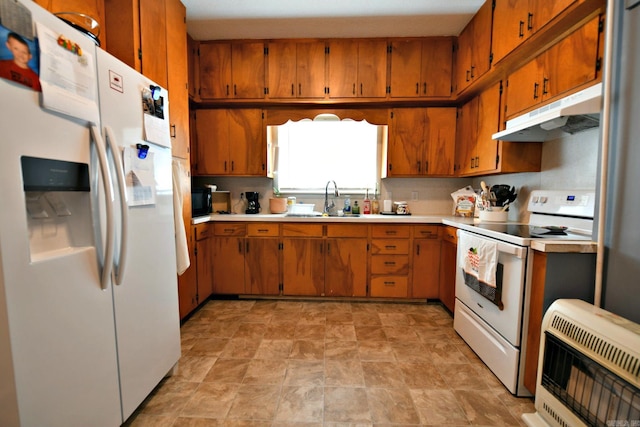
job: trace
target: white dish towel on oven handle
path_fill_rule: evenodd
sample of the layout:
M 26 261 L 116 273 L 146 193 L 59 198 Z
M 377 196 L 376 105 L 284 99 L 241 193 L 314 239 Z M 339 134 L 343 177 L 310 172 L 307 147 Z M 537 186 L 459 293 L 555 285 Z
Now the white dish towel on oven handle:
M 458 244 L 461 248 L 463 256 L 458 259 L 458 266 L 463 269 L 466 273 L 476 277 L 480 282 L 484 282 L 485 284 L 494 288 L 496 287 L 496 270 L 498 262 L 498 243 L 492 241 L 476 237 L 468 233 L 460 233 Z

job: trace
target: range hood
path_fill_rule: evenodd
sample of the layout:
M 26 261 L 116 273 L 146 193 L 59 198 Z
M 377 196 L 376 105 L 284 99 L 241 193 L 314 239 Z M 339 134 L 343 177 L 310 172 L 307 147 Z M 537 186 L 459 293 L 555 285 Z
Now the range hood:
M 545 141 L 576 133 L 599 126 L 602 100 L 602 82 L 595 85 L 508 121 L 506 122 L 506 130 L 493 134 L 492 139 L 516 142 L 525 141 Z

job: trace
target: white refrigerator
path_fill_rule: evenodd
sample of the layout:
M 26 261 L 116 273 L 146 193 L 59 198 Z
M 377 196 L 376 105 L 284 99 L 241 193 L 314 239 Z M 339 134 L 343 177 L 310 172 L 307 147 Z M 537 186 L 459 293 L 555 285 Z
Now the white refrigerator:
M 180 356 L 180 343 L 169 130 L 167 91 L 93 45 L 92 41 L 30 1 L 4 0 L 0 6 L 0 25 L 18 27 L 28 33 L 30 24 L 39 42 L 42 93 L 0 77 L 0 359 L 0 427 L 117 426 L 122 424 L 165 376 L 173 370 Z M 74 76 L 74 65 L 65 64 L 65 53 L 46 46 L 46 31 L 72 43 L 74 54 L 84 61 L 82 72 L 94 69 L 93 75 Z M 144 112 L 142 95 L 159 94 L 151 115 Z M 43 81 L 44 72 L 53 70 L 53 80 Z M 4 8 L 8 2 L 17 11 Z M 67 95 L 69 103 L 59 101 Z

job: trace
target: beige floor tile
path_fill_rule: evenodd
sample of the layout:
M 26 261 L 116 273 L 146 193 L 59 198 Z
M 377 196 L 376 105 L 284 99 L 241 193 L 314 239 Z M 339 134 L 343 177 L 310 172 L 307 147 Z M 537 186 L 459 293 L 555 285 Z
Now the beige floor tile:
M 367 397 L 373 421 L 376 424 L 398 424 L 402 425 L 411 424 L 418 424 L 420 420 L 419 416 L 415 409 L 409 390 L 405 389 L 377 389 L 367 388 Z
M 401 371 L 396 363 L 392 362 L 366 361 L 362 362 L 362 368 L 366 386 L 369 388 L 405 388 L 406 386 L 403 380 Z
M 355 311 L 352 313 L 353 321 L 354 325 L 359 326 L 381 326 L 382 324 L 380 318 L 376 312 L 360 311 Z
M 224 359 L 218 358 L 207 374 L 202 382 L 233 383 L 238 384 L 242 383 L 250 363 L 251 359 Z
M 287 361 L 287 369 L 283 385 L 286 386 L 323 386 L 325 382 L 325 364 L 323 360 L 297 360 L 291 359 Z
M 364 386 L 365 384 L 363 371 L 361 362 L 358 360 L 326 360 L 324 368 L 325 386 L 345 386 L 349 387 Z
M 372 420 L 365 388 L 339 387 L 325 387 L 324 412 L 324 418 L 325 422 L 329 422 L 370 423 Z
M 411 329 L 406 325 L 404 326 L 384 326 L 383 329 L 388 341 L 413 342 L 418 342 L 419 340 L 418 335 Z
M 295 330 L 295 339 L 300 340 L 324 340 L 326 331 L 325 325 L 312 325 L 298 324 Z
M 430 363 L 397 363 L 402 375 L 403 380 L 409 389 L 440 389 L 447 388 L 447 383 L 440 374 L 438 367 Z
M 340 311 L 334 310 L 336 311 L 328 311 L 326 314 L 326 323 L 349 324 L 354 325 L 354 319 L 353 314 L 349 311 Z
M 263 339 L 260 344 L 256 353 L 254 357 L 258 359 L 285 359 L 289 356 L 293 344 L 293 340 L 285 340 Z
M 244 384 L 239 388 L 228 414 L 228 419 L 266 420 L 271 420 L 274 418 L 279 400 L 281 385 L 262 385 Z
M 122 425 L 125 427 L 170 427 L 174 426 L 176 418 L 175 416 L 151 415 L 143 414 L 138 414 L 134 417 L 133 417 L 124 424 Z
M 219 357 L 226 358 L 242 358 L 246 359 L 254 357 L 260 344 L 260 340 L 250 339 L 252 338 L 232 338 L 227 344 L 227 345 Z
M 361 326 L 355 325 L 355 331 L 357 340 L 362 341 L 387 341 L 387 337 L 382 326 Z
M 356 341 L 356 336 L 355 329 L 353 325 L 343 324 L 327 324 L 325 331 L 325 339 L 330 340 L 352 341 Z
M 358 350 L 360 359 L 364 361 L 396 361 L 394 350 L 389 343 L 385 341 L 358 341 Z
M 276 421 L 300 422 L 319 422 L 323 420 L 324 400 L 324 391 L 323 387 L 306 386 L 284 386 L 282 390 L 278 407 L 275 418 Z
M 456 390 L 488 390 L 489 388 L 487 384 L 475 368 L 469 364 L 438 364 L 439 373 L 446 382 L 449 388 Z
M 178 417 L 172 427 L 270 427 L 271 423 L 267 421 L 242 420 L 217 419 L 186 417 Z
M 429 355 L 431 362 L 435 364 L 452 363 L 468 363 L 468 360 L 464 354 L 458 350 L 456 346 L 445 341 L 446 342 L 434 342 L 424 343 L 423 346 Z
M 502 402 L 494 396 L 470 390 L 454 390 L 454 394 L 465 412 L 467 418 L 472 425 L 507 426 L 515 426 L 519 425 L 519 421 L 513 416 Z
M 173 415 L 177 416 L 184 406 L 196 391 L 200 383 L 194 382 L 177 381 L 173 379 L 170 381 L 166 381 L 151 394 L 142 404 L 137 410 L 146 415 Z
M 266 325 L 259 323 L 243 323 L 242 322 L 233 336 L 233 338 L 240 338 L 257 340 L 262 339 L 266 329 Z
M 331 341 L 327 340 L 325 343 L 325 359 L 358 359 L 358 344 L 355 340 L 353 341 Z
M 172 377 L 173 380 L 182 381 L 202 382 L 217 359 L 216 357 L 212 357 L 206 356 L 202 357 L 198 356 L 188 356 L 188 355 L 180 358 L 178 362 L 178 368 L 176 373 Z
M 420 416 L 420 422 L 425 425 L 435 426 L 444 425 L 467 425 L 469 424 L 465 413 L 453 392 L 449 390 L 419 389 L 409 391 Z
M 247 371 L 243 380 L 243 384 L 279 385 L 281 385 L 285 376 L 287 365 L 287 360 L 265 359 L 253 359 L 249 364 Z
M 266 325 L 266 328 L 262 339 L 292 339 L 295 337 L 295 333 L 298 322 L 289 320 L 285 322 L 275 323 L 272 322 Z
M 223 419 L 226 417 L 239 389 L 240 385 L 234 384 L 202 383 L 191 397 L 182 410 L 180 416 L 212 418 Z
M 209 338 L 201 337 L 192 346 L 189 352 L 187 352 L 187 356 L 205 356 L 218 357 L 222 352 L 227 344 L 229 340 L 224 338 Z
M 321 360 L 324 359 L 324 341 L 294 340 L 292 348 L 289 358 L 293 359 Z

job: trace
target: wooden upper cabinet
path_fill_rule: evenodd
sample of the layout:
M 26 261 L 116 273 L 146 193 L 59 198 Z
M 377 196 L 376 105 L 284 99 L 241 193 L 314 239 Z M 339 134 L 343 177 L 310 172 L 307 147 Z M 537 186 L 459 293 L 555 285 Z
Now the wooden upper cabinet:
M 277 41 L 268 44 L 268 94 L 269 98 L 324 98 L 325 92 L 325 42 L 317 42 Z
M 187 35 L 188 77 L 188 92 L 191 99 L 197 100 L 199 96 L 198 94 L 199 78 L 199 58 L 198 54 L 199 48 L 199 42 L 195 40 L 188 34 Z
M 105 0 L 108 52 L 163 87 L 168 88 L 167 53 L 167 40 L 166 36 L 167 28 L 166 7 L 165 0 Z
M 449 37 L 435 37 L 426 39 L 395 40 L 391 41 L 391 59 L 390 94 L 391 98 L 410 97 L 447 97 L 451 96 L 452 79 L 453 39 Z
M 510 119 L 523 111 L 543 102 L 593 82 L 600 77 L 599 62 L 600 17 L 596 17 L 583 26 L 519 69 L 509 75 L 506 99 L 506 119 Z
M 192 157 L 196 157 L 192 163 L 193 175 L 225 175 L 266 176 L 266 154 L 262 122 L 262 109 L 199 109 L 196 113 L 196 141 Z
M 188 52 L 186 18 L 186 9 L 180 0 L 166 0 L 167 38 L 166 66 L 168 70 L 168 83 L 170 131 L 172 146 L 172 154 L 176 157 L 185 158 L 189 157 L 189 107 L 188 78 L 189 74 L 188 65 Z
M 387 177 L 403 176 L 452 176 L 454 172 L 454 163 L 456 124 L 456 108 L 398 108 L 392 110 L 392 116 L 390 132 L 391 136 L 388 146 Z
M 498 62 L 570 6 L 580 0 L 530 0 L 526 1 L 518 0 L 495 0 L 495 5 L 493 23 L 493 39 L 492 43 L 493 63 Z
M 491 48 L 492 14 L 491 1 L 486 1 L 462 32 L 458 38 L 457 45 L 456 78 L 456 93 L 460 93 L 478 78 L 483 75 L 490 69 L 491 61 Z
M 386 97 L 387 46 L 386 40 L 343 40 L 333 40 L 329 42 L 329 98 L 351 98 L 355 97 L 382 98 Z
M 103 49 L 107 50 L 105 14 L 104 0 L 33 0 L 38 4 L 52 13 L 65 12 L 73 11 L 87 15 L 95 20 L 99 26 L 99 34 L 97 34 Z M 75 17 L 60 16 L 75 23 L 81 23 L 83 27 L 86 25 L 83 17 L 79 16 Z
M 457 175 L 476 175 L 495 171 L 497 166 L 498 142 L 492 139 L 492 135 L 499 130 L 500 116 L 501 85 L 500 81 L 463 105 L 458 112 L 458 127 L 456 153 Z
M 264 42 L 201 42 L 199 49 L 200 53 L 199 60 L 199 78 L 200 82 L 199 93 L 201 99 L 264 99 L 265 62 L 264 57 Z

